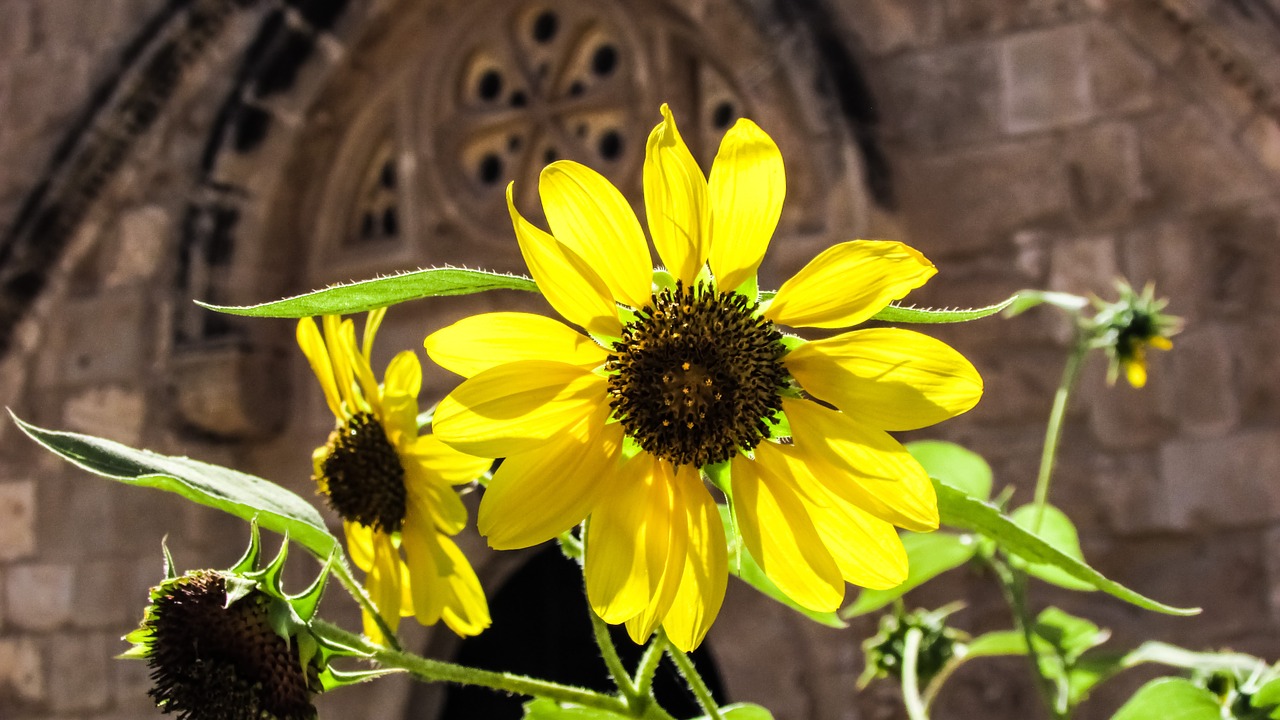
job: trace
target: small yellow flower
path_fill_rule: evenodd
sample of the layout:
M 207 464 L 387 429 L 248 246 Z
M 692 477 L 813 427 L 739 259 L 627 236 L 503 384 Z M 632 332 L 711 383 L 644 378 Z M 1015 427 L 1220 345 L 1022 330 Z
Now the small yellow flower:
M 430 435 L 418 435 L 418 401 L 422 380 L 421 364 L 411 351 L 402 351 L 391 360 L 380 386 L 369 363 L 375 336 L 386 309 L 368 313 L 361 345 L 357 346 L 353 321 L 325 315 L 323 336 L 312 318 L 300 320 L 296 338 L 318 379 L 337 424 L 327 443 L 313 453 L 314 477 L 332 509 L 342 517 L 349 550 L 354 563 L 367 573 L 366 585 L 380 612 L 394 630 L 401 616 L 414 615 L 421 624 L 430 625 L 441 619 L 460 636 L 476 635 L 490 624 L 487 602 L 473 568 L 451 538 L 465 526 L 467 511 L 452 486 L 477 479 L 489 466 L 491 460 L 462 454 Z M 371 616 L 365 615 L 365 633 L 378 641 L 383 638 Z
M 935 274 L 934 266 L 916 251 L 897 242 L 851 241 L 829 248 L 763 301 L 756 291 L 756 273 L 780 216 L 786 188 L 782 157 L 772 139 L 753 123 L 742 119 L 725 135 L 708 180 L 699 169 L 666 105 L 645 149 L 644 196 L 650 236 L 667 270 L 654 271 L 644 231 L 623 195 L 599 174 L 575 162 L 555 161 L 541 172 L 539 190 L 551 235 L 526 221 L 507 197 L 521 253 L 548 302 L 572 325 L 524 312 L 472 316 L 429 336 L 425 347 L 438 364 L 468 378 L 441 402 L 434 419 L 437 437 L 465 452 L 506 456 L 481 502 L 477 525 L 495 549 L 526 547 L 552 538 L 586 519 L 585 570 L 588 600 L 606 622 L 623 623 L 639 643 L 661 623 L 674 645 L 688 651 L 700 643 L 720 609 L 727 578 L 726 542 L 717 503 L 699 471 L 732 478 L 721 484 L 746 547 L 768 576 L 797 603 L 816 610 L 835 610 L 842 602 L 846 581 L 873 588 L 894 587 L 906 578 L 906 556 L 893 525 L 924 531 L 938 526 L 936 498 L 927 474 L 886 431 L 917 429 L 964 412 L 977 402 L 983 385 L 975 370 L 960 354 L 937 340 L 902 329 L 865 329 L 810 343 L 782 334 L 779 325 L 832 328 L 858 325 Z

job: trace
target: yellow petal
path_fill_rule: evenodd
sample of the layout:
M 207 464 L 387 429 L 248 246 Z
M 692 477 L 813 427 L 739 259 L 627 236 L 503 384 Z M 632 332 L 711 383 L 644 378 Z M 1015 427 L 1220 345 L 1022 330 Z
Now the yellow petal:
M 1170 339 L 1163 336 L 1153 336 L 1146 341 L 1148 345 L 1158 350 L 1167 351 L 1172 349 L 1173 345 Z
M 691 284 L 707 259 L 710 219 L 707 181 L 677 129 L 674 118 L 667 105 L 663 104 L 660 109 L 665 119 L 655 127 L 647 141 L 643 175 L 644 193 L 647 221 L 654 244 L 667 269 L 686 284 Z
M 648 244 L 634 211 L 621 192 L 599 173 L 576 162 L 564 160 L 549 164 L 540 175 L 539 190 L 547 221 L 555 239 L 585 261 L 607 285 L 614 299 L 632 307 L 641 307 L 649 302 L 653 266 L 648 250 Z
M 405 481 L 407 513 L 409 517 L 420 518 L 431 527 L 449 535 L 458 534 L 466 524 L 467 511 L 458 494 L 451 485 L 441 481 L 417 463 L 405 463 L 406 483 Z
M 867 320 L 893 300 L 901 299 L 911 290 L 923 285 L 936 271 L 935 267 L 916 250 L 898 242 L 857 240 L 834 245 L 820 254 L 783 284 L 765 312 L 766 318 L 783 325 L 813 327 L 848 327 Z
M 608 623 L 617 624 L 644 614 L 640 622 L 651 632 L 656 620 L 668 609 L 677 589 L 685 551 L 686 531 L 684 519 L 674 522 L 678 509 L 672 467 L 646 453 L 640 453 L 625 464 L 613 478 L 612 487 L 603 493 L 587 524 L 585 571 L 588 599 L 594 611 Z M 664 582 L 667 572 L 674 564 L 674 576 Z
M 763 258 L 781 214 L 786 190 L 785 171 L 781 154 L 773 140 L 751 120 L 739 119 L 724 137 L 712 167 L 709 185 L 711 214 L 709 264 L 720 290 L 734 290 L 755 273 Z
M 393 632 L 397 629 L 402 608 L 401 565 L 398 551 L 394 546 L 389 535 L 375 531 L 372 535 L 373 541 L 373 564 L 365 583 L 370 596 L 383 619 Z M 381 634 L 372 618 L 365 616 L 365 633 L 371 638 L 381 638 Z
M 780 473 L 786 467 L 772 454 L 777 451 L 773 443 L 765 442 L 757 446 L 755 461 L 738 454 L 732 461 L 733 507 L 745 546 L 767 576 L 789 597 L 802 606 L 815 611 L 835 611 L 844 598 L 844 582 L 839 568 L 819 536 L 791 479 Z
M 561 316 L 598 336 L 617 337 L 621 327 L 617 314 L 617 307 L 607 285 L 581 258 L 558 242 L 555 238 L 525 220 L 514 206 L 513 184 L 509 184 L 507 191 L 508 205 L 521 253 L 542 294 Z
M 1136 359 L 1123 362 L 1127 380 L 1132 388 L 1141 388 L 1145 386 L 1147 379 L 1147 373 L 1145 359 Z
M 477 635 L 491 624 L 491 620 L 486 599 L 481 585 L 472 567 L 462 552 L 453 541 L 441 535 L 438 539 L 445 553 L 452 562 L 453 572 L 445 579 L 446 601 L 443 608 L 442 616 L 446 625 L 461 637 Z
M 363 404 L 357 402 L 354 393 L 354 372 L 351 366 L 351 354 L 343 341 L 343 324 L 352 325 L 350 321 L 343 322 L 339 315 L 327 315 L 322 318 L 323 334 L 327 351 L 334 373 L 334 380 L 339 396 L 348 412 L 353 414 L 364 410 Z
M 333 368 L 323 339 L 313 318 L 304 318 L 298 321 L 296 332 L 297 342 L 307 359 L 322 388 L 328 407 L 335 417 L 341 419 L 345 417 L 342 408 L 341 397 L 335 384 Z
M 440 402 L 433 419 L 433 435 L 462 452 L 479 456 L 500 457 L 531 451 L 606 404 L 607 380 L 586 370 L 562 363 L 530 360 L 510 363 L 487 370 L 465 381 Z
M 429 527 L 424 527 L 417 523 L 406 522 L 401 538 L 409 572 L 411 597 L 415 617 L 422 625 L 432 625 L 440 619 L 446 601 L 444 577 L 452 570 L 447 561 L 443 563 L 443 553 L 439 540 L 442 536 Z
M 492 464 L 492 459 L 465 454 L 450 447 L 432 435 L 425 435 L 417 438 L 414 443 L 402 452 L 402 463 L 417 463 L 434 477 L 446 483 L 454 485 L 473 481 L 479 478 Z
M 590 369 L 603 364 L 607 358 L 608 352 L 588 337 L 559 321 L 539 315 L 516 312 L 499 312 L 471 316 L 442 329 L 427 337 L 424 344 L 431 359 L 442 367 L 464 377 L 470 377 L 494 366 L 520 360 L 553 360 Z
M 354 564 L 365 572 L 369 572 L 373 565 L 373 530 L 361 524 L 344 520 L 343 524 L 348 546 L 348 551 Z
M 385 374 L 379 413 L 391 442 L 396 445 L 402 447 L 412 444 L 418 435 L 418 398 L 422 383 L 422 370 L 420 362 L 413 352 L 405 350 L 397 354 L 389 364 Z
M 811 468 L 813 476 L 829 491 L 881 519 L 912 531 L 927 532 L 937 528 L 939 520 L 936 495 L 932 483 L 923 468 L 900 444 L 885 432 L 862 426 L 842 413 L 825 408 L 811 401 L 784 399 L 783 409 L 791 425 L 794 437 L 793 452 Z
M 980 398 L 983 390 L 982 379 L 969 361 L 947 344 L 917 332 L 895 328 L 877 328 L 847 332 L 834 337 L 802 344 L 784 358 L 784 364 L 801 386 L 812 395 L 836 406 L 863 425 L 893 431 L 918 429 L 958 415 L 972 408 Z
M 601 406 L 596 413 L 551 439 L 541 448 L 507 457 L 489 482 L 478 511 L 477 526 L 493 548 L 512 549 L 532 546 L 555 537 L 583 521 L 595 505 L 609 478 L 617 471 L 623 432 L 617 423 L 604 425 L 608 406 Z
M 722 521 L 716 503 L 706 489 L 697 471 L 688 466 L 682 466 L 677 478 L 688 523 L 688 552 L 680 585 L 672 604 L 662 623 L 670 641 L 683 652 L 690 652 L 700 644 L 716 618 L 723 602 L 727 580 L 727 551 Z
M 873 516 L 854 505 L 824 490 L 813 488 L 813 494 L 822 493 L 824 502 L 816 504 L 806 502 L 806 506 L 818 532 L 840 569 L 846 582 L 873 589 L 888 589 L 900 585 L 907 577 L 908 564 L 905 550 L 895 528 L 889 523 Z
M 387 308 L 383 307 L 368 311 L 362 335 L 362 353 L 366 359 L 371 361 L 373 345 L 376 337 L 377 332 L 386 314 Z

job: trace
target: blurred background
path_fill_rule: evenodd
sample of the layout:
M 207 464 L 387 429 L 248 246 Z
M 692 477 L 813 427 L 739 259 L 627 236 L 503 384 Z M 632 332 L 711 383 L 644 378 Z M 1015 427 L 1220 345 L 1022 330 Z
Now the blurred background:
M 244 305 L 381 273 L 447 264 L 524 273 L 502 197 L 509 180 L 524 213 L 537 221 L 536 172 L 550 160 L 569 157 L 597 168 L 638 201 L 644 141 L 666 101 L 706 170 L 722 134 L 739 116 L 755 119 L 778 143 L 786 160 L 789 198 L 761 278 L 772 288 L 829 244 L 854 237 L 900 239 L 922 250 L 941 270 L 911 301 L 926 306 L 985 306 L 1029 286 L 1114 298 L 1113 277 L 1154 283 L 1187 324 L 1171 352 L 1154 354 L 1147 388 L 1107 387 L 1101 357 L 1088 364 L 1068 416 L 1052 498 L 1079 526 L 1086 558 L 1106 575 L 1166 603 L 1205 607 L 1194 619 L 1153 615 L 1107 597 L 1032 589 L 1035 608 L 1056 604 L 1113 630 L 1117 651 L 1150 637 L 1201 649 L 1229 647 L 1276 660 L 1280 646 L 1280 1 L 1263 0 L 0 0 L 0 400 L 26 420 L 253 471 L 312 498 L 310 455 L 333 423 L 285 320 L 240 320 L 203 311 L 191 299 Z M 228 567 L 248 541 L 245 524 L 167 496 L 90 477 L 37 448 L 7 421 L 0 425 L 0 717 L 10 720 L 154 718 L 144 664 L 113 660 L 161 573 L 162 535 L 182 567 Z M 899 718 L 902 706 L 891 683 L 855 692 L 871 618 L 840 631 L 816 625 L 734 583 L 700 660 L 723 699 L 764 703 L 782 720 Z M 1070 325 L 1046 308 L 1009 320 L 997 318 L 933 331 L 966 354 L 985 377 L 986 397 L 969 415 L 908 437 L 953 439 L 985 455 L 1019 504 L 1030 500 L 1046 419 L 1068 349 Z M 588 682 L 601 673 L 570 566 L 553 548 L 495 554 L 471 530 L 462 537 L 494 604 L 495 627 L 473 642 L 405 623 L 407 643 L 428 655 Z M 322 698 L 321 717 L 421 720 L 518 717 L 458 692 L 389 679 Z M 939 700 L 938 718 L 1035 718 L 1041 710 L 1023 660 L 967 665 Z M 458 317 L 490 309 L 549 310 L 537 296 L 506 292 L 417 302 L 392 309 L 379 341 L 381 362 Z M 975 632 L 1009 623 L 994 581 L 964 567 L 908 596 L 914 606 L 966 600 L 955 623 Z M 1141 679 L 1140 671 L 1090 700 L 1081 716 L 1106 718 Z M 422 400 L 435 402 L 457 379 L 430 370 Z M 299 551 L 290 567 L 295 592 L 319 569 Z M 357 627 L 352 605 L 333 591 L 324 612 Z

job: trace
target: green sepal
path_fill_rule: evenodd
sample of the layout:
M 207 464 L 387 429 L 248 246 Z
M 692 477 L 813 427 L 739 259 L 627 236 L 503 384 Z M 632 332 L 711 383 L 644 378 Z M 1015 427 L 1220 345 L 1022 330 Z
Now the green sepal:
M 126 651 L 115 656 L 115 659 L 130 660 L 144 660 L 149 656 L 149 652 L 147 646 L 140 644 L 134 644 Z M 132 633 L 126 635 L 124 639 L 129 640 Z
M 247 306 L 222 306 L 196 301 L 201 307 L 227 314 L 258 317 L 297 318 L 358 313 L 422 298 L 473 294 L 493 290 L 517 290 L 538 292 L 538 287 L 532 279 L 522 276 L 461 268 L 444 267 L 413 271 L 389 276 L 337 285 L 280 300 Z
M 255 579 L 261 584 L 270 589 L 270 593 L 283 599 L 285 598 L 282 581 L 282 576 L 288 553 L 289 541 L 289 536 L 286 530 L 283 541 L 277 554 L 269 564 L 258 570 L 249 571 L 244 573 L 245 576 Z
M 164 556 L 164 576 L 166 580 L 176 579 L 178 575 L 170 550 L 167 545 L 167 535 L 161 539 L 163 558 Z
M 675 277 L 668 270 L 660 268 L 655 268 L 652 273 L 651 278 L 651 284 L 654 294 L 663 290 L 674 290 L 676 283 Z
M 788 352 L 794 351 L 794 350 L 807 343 L 808 341 L 798 336 L 784 333 L 779 341 Z
M 1184 616 L 1198 614 L 1200 608 L 1178 608 L 1148 598 L 1107 578 L 1085 563 L 1061 552 L 1039 537 L 1027 531 L 990 504 L 976 499 L 941 482 L 934 481 L 942 523 L 956 528 L 977 532 L 993 539 L 1005 551 L 1035 563 L 1043 563 L 1059 567 L 1070 575 L 1108 594 L 1142 608 L 1167 614 Z
M 1068 293 L 1051 291 L 1031 290 L 1021 290 L 1014 296 L 1013 302 L 1009 304 L 1005 313 L 1005 317 L 1013 317 L 1041 304 L 1051 305 L 1072 314 L 1077 314 L 1090 304 L 1086 298 Z
M 317 610 L 333 566 L 336 555 L 336 550 L 326 561 L 322 570 L 310 587 L 296 595 L 288 597 L 288 601 L 302 621 L 309 622 Z
M 226 601 L 224 607 L 228 607 L 252 593 L 258 586 L 257 581 L 241 575 L 228 573 L 224 577 L 224 583 L 226 591 Z
M 891 303 L 872 316 L 871 320 L 896 323 L 939 324 L 965 322 L 986 318 L 1001 312 L 1016 302 L 1020 296 L 1016 294 L 998 303 L 984 307 L 965 309 L 939 309 L 907 307 Z
M 342 670 L 331 666 L 319 675 L 322 691 L 328 691 L 365 682 L 381 676 L 397 673 L 406 672 L 403 668 L 382 668 L 351 670 Z
M 727 498 L 731 496 L 732 489 L 731 484 L 731 462 L 727 460 L 722 462 L 709 465 L 703 467 L 702 471 L 708 481 L 723 493 Z
M 250 544 L 239 561 L 228 570 L 229 573 L 239 574 L 251 572 L 256 568 L 260 558 L 261 546 L 261 541 L 257 518 L 256 514 L 250 522 Z
M 628 716 L 601 709 L 586 707 L 571 703 L 563 703 L 547 698 L 536 698 L 527 702 L 523 706 L 523 720 L 622 720 Z

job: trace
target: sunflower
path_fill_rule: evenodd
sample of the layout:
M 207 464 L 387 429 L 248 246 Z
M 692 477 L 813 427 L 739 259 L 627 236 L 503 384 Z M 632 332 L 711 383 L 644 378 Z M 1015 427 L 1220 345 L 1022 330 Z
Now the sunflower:
M 492 479 L 479 508 L 478 527 L 495 549 L 519 548 L 545 541 L 586 520 L 585 571 L 589 604 L 607 623 L 625 622 L 631 638 L 642 643 L 659 624 L 683 651 L 698 646 L 720 609 L 727 578 L 726 541 L 717 499 L 703 478 L 713 478 L 752 557 L 789 597 L 812 610 L 835 610 L 843 600 L 846 581 L 872 588 L 890 588 L 906 578 L 906 556 L 893 525 L 924 531 L 938 526 L 936 498 L 927 474 L 887 432 L 924 427 L 968 410 L 981 396 L 981 380 L 968 361 L 942 342 L 902 329 L 863 329 L 812 342 L 782 333 L 781 326 L 836 328 L 856 325 L 926 281 L 936 270 L 919 252 L 897 242 L 850 241 L 825 250 L 771 296 L 757 293 L 756 273 L 781 213 L 786 184 L 781 154 L 770 137 L 751 121 L 741 120 L 725 135 L 707 181 L 663 105 L 663 120 L 648 137 L 643 182 L 649 234 L 666 269 L 654 271 L 642 225 L 621 193 L 598 173 L 569 160 L 552 163 L 541 172 L 539 191 L 551 234 L 526 221 L 507 197 L 522 256 L 549 303 L 569 324 L 534 314 L 503 312 L 468 317 L 427 337 L 425 345 L 434 362 L 467 378 L 441 402 L 435 417 L 436 436 L 464 452 L 508 456 Z
M 383 618 L 395 629 L 401 616 L 413 615 L 426 626 L 442 620 L 459 635 L 475 635 L 491 624 L 487 604 L 474 570 L 450 536 L 459 533 L 466 521 L 467 511 L 452 486 L 477 479 L 489 466 L 491 460 L 462 454 L 431 435 L 419 435 L 417 398 L 422 385 L 422 366 L 410 350 L 395 355 L 379 385 L 370 364 L 373 342 L 386 310 L 368 313 L 361 345 L 357 345 L 353 321 L 334 316 L 323 316 L 323 336 L 311 317 L 299 321 L 296 338 L 318 379 L 337 424 L 325 444 L 313 453 L 314 478 L 332 510 L 341 516 L 351 558 L 367 574 L 366 585 Z M 376 640 L 384 639 L 372 617 L 364 615 L 365 633 Z

